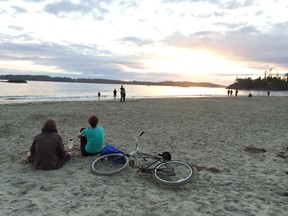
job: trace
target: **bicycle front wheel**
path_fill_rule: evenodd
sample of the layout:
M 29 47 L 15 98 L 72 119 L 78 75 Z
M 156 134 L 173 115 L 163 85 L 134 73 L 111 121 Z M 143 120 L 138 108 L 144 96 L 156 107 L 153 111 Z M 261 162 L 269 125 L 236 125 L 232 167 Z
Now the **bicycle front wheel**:
M 115 174 L 120 172 L 127 168 L 129 163 L 129 159 L 127 156 L 120 153 L 111 153 L 113 154 L 109 154 L 101 156 L 92 162 L 91 170 L 94 174 L 99 175 L 105 175 L 107 176 Z
M 193 178 L 194 174 L 195 174 L 194 169 L 191 165 L 185 162 L 181 161 L 166 161 L 162 163 L 156 166 L 156 167 L 152 172 L 152 176 L 155 181 L 160 184 L 167 186 L 179 186 L 189 182 Z

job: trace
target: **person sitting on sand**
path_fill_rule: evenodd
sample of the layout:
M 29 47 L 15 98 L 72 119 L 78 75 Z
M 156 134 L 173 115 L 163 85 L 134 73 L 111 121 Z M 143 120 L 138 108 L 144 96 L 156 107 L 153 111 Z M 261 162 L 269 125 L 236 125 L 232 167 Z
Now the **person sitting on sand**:
M 55 119 L 49 117 L 44 123 L 42 128 L 42 132 L 38 134 L 34 137 L 33 142 L 28 153 L 28 159 L 36 169 L 40 169 L 47 170 L 57 169 L 63 166 L 72 156 L 71 152 L 66 152 L 64 149 L 64 145 L 62 141 L 62 137 L 58 133 Z
M 104 142 L 104 130 L 103 128 L 98 126 L 98 124 L 99 120 L 97 116 L 91 116 L 88 121 L 90 125 L 91 126 L 87 128 L 83 128 L 77 133 L 77 137 L 80 138 L 80 143 L 81 141 L 80 147 L 80 151 L 81 149 L 82 156 L 89 156 L 94 155 L 101 152 Z

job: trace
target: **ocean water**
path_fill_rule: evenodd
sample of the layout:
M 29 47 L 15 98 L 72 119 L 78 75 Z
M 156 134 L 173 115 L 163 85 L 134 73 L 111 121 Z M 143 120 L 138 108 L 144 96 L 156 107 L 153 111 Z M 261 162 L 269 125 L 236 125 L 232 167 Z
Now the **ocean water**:
M 105 100 L 113 100 L 113 90 L 117 89 L 117 101 L 120 97 L 120 85 L 110 84 L 78 83 L 56 82 L 27 81 L 29 82 L 25 84 L 15 83 L 0 82 L 0 104 L 15 103 L 42 101 L 72 101 Z M 127 100 L 135 98 L 157 98 L 180 97 L 227 97 L 227 89 L 223 88 L 190 87 L 153 86 L 137 85 L 124 85 L 126 92 L 126 98 Z M 267 96 L 267 92 L 263 91 L 244 91 L 240 90 L 238 94 L 239 97 L 244 96 L 246 97 L 250 92 L 255 96 Z M 288 91 L 279 91 L 277 92 L 271 92 L 269 96 L 288 96 Z M 100 100 L 97 95 L 98 91 L 101 93 Z

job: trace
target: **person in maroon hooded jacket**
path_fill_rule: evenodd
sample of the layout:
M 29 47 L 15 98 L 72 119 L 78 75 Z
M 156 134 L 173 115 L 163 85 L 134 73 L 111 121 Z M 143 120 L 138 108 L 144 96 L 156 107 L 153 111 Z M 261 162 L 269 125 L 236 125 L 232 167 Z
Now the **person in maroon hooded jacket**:
M 47 170 L 57 169 L 63 166 L 71 157 L 71 152 L 66 152 L 64 149 L 64 145 L 61 137 L 58 133 L 55 119 L 49 117 L 44 123 L 42 128 L 42 132 L 38 134 L 34 137 L 33 142 L 30 148 L 30 154 L 28 157 L 28 159 L 36 169 L 40 169 Z

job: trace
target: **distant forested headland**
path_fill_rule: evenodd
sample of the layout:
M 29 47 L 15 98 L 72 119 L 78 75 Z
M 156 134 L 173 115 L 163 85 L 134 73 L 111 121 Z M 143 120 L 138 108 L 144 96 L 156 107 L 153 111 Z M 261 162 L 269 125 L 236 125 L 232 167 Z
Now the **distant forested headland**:
M 81 78 L 73 79 L 75 78 L 61 77 L 53 77 L 42 75 L 0 75 L 0 79 L 5 80 L 11 80 L 9 81 L 18 80 L 39 81 L 61 82 L 92 83 L 111 84 L 142 85 L 150 85 L 165 86 L 169 86 L 190 87 L 225 87 L 220 85 L 207 82 L 190 82 L 182 81 L 184 82 L 167 81 L 159 82 L 127 81 L 116 80 L 102 79 L 95 79 Z
M 273 76 L 271 72 L 271 68 L 270 71 L 265 71 L 264 76 L 263 78 L 260 77 L 256 79 L 251 79 L 251 77 L 245 78 L 237 78 L 235 82 L 227 87 L 226 89 L 236 89 L 249 90 L 253 90 L 280 91 L 284 91 L 288 90 L 288 73 L 286 73 L 283 77 L 278 74 L 277 74 Z

